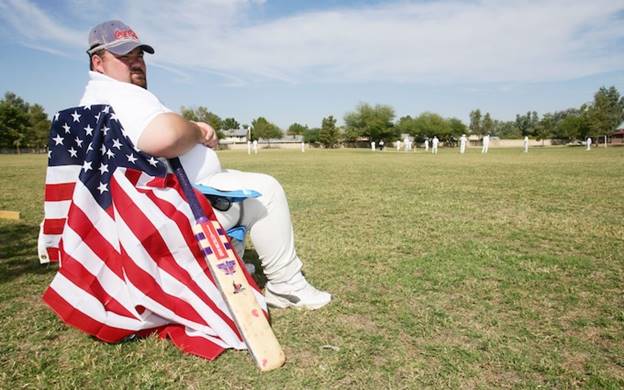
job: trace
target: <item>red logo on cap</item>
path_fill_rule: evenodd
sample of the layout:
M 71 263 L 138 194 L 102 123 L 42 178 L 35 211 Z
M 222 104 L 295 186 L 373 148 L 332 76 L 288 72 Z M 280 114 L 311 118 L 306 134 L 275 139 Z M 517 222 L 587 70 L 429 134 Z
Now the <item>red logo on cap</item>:
M 125 30 L 116 30 L 114 34 L 116 39 L 131 39 L 138 40 L 138 37 L 133 30 L 129 29 Z

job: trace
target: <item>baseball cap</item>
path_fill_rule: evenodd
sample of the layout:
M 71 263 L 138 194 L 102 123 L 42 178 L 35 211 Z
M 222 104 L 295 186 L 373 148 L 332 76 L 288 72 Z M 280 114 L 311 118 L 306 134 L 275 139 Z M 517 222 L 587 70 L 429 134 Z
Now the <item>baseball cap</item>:
M 154 54 L 154 49 L 149 45 L 145 44 L 140 41 L 137 34 L 128 26 L 124 23 L 118 20 L 111 20 L 99 24 L 91 29 L 88 40 L 89 46 L 87 53 L 91 55 L 98 50 L 105 49 L 117 55 L 125 55 L 137 47 L 141 47 L 147 53 Z

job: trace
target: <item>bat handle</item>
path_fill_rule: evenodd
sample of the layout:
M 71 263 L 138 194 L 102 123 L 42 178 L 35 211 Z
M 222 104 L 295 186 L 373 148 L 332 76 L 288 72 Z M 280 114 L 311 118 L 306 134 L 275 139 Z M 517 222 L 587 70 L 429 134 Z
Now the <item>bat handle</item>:
M 180 184 L 184 194 L 188 201 L 194 216 L 196 220 L 200 220 L 205 218 L 205 215 L 201 206 L 197 198 L 193 188 L 180 161 L 178 157 L 175 157 L 168 160 Z

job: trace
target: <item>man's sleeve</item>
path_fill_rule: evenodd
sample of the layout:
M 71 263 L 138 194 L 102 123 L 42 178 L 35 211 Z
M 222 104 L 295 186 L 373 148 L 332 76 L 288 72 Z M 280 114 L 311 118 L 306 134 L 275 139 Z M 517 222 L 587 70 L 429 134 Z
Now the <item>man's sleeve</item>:
M 164 113 L 171 112 L 171 110 L 164 106 L 153 94 L 146 90 L 136 87 L 127 90 L 115 97 L 116 101 L 112 101 L 113 108 L 123 127 L 131 141 L 136 146 L 142 133 L 150 122 L 158 115 Z

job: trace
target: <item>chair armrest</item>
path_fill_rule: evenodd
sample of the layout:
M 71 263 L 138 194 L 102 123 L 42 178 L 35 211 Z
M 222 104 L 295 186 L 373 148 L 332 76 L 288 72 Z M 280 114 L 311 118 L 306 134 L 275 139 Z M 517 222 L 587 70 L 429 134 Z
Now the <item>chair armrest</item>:
M 200 184 L 194 184 L 195 188 L 205 195 L 223 197 L 228 199 L 233 202 L 241 202 L 249 198 L 258 198 L 262 194 L 253 190 L 247 189 L 243 189 L 231 191 L 224 191 L 208 186 Z

